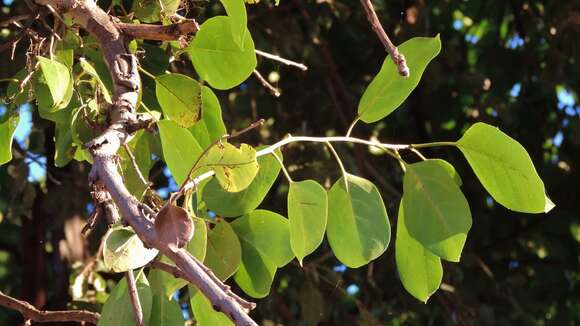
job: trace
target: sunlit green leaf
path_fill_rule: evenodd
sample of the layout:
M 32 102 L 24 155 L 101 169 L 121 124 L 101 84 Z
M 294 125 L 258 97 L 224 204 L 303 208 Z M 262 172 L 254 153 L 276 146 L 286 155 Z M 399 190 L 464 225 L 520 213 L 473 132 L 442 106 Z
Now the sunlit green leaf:
M 40 69 L 40 73 L 35 83 L 35 92 L 39 109 L 40 111 L 53 112 L 65 108 L 68 104 L 73 94 L 73 84 L 71 74 L 69 68 L 60 62 L 39 56 L 37 58 Z
M 215 16 L 205 21 L 201 26 L 199 31 L 187 49 L 196 70 L 202 79 L 206 80 L 212 87 L 219 89 L 229 89 L 238 85 L 250 76 L 257 64 L 253 41 L 249 32 L 246 27 L 243 50 L 236 44 L 231 32 L 230 17 L 222 16 Z
M 115 272 L 123 272 L 132 269 L 137 269 L 147 264 L 157 256 L 159 250 L 145 248 L 143 243 L 131 228 L 116 227 L 108 231 L 104 239 L 105 243 L 103 251 L 104 263 L 107 268 Z
M 380 256 L 387 249 L 390 239 L 390 226 L 385 207 L 380 194 L 376 186 L 367 180 L 347 173 L 348 190 L 343 177 L 336 181 L 328 193 L 328 203 L 329 207 L 327 231 L 327 236 L 331 247 L 336 257 L 347 266 L 355 268 L 366 264 Z
M 217 214 L 224 217 L 234 217 L 249 213 L 259 206 L 274 183 L 281 169 L 279 164 L 272 155 L 258 157 L 257 161 L 260 167 L 258 173 L 249 186 L 242 191 L 233 193 L 224 191 L 216 180 L 212 179 L 203 189 L 202 196 L 208 207 Z M 279 151 L 277 156 L 281 157 Z
M 259 166 L 256 159 L 256 150 L 247 144 L 243 144 L 238 148 L 229 143 L 220 143 L 212 147 L 200 161 L 199 167 L 208 167 L 214 170 L 216 178 L 224 190 L 231 192 L 238 192 L 248 187 L 251 183 L 258 172 Z
M 290 237 L 292 249 L 301 265 L 304 257 L 313 252 L 322 242 L 326 228 L 328 212 L 328 200 L 326 190 L 314 180 L 307 180 L 303 181 L 290 183 L 288 195 L 288 216 L 290 227 Z
M 179 125 L 186 128 L 193 126 L 200 118 L 201 112 L 201 88 L 198 82 L 187 76 L 179 74 L 164 74 L 156 77 L 156 90 L 157 98 L 165 116 L 170 120 L 174 121 Z
M 432 253 L 410 235 L 407 229 L 406 225 L 403 200 L 401 200 L 397 222 L 397 226 L 395 248 L 396 263 L 399 276 L 403 285 L 408 292 L 420 301 L 426 302 L 431 295 L 438 289 L 442 280 L 443 271 L 440 258 Z
M 483 186 L 496 201 L 507 208 L 515 211 L 531 213 L 542 213 L 552 208 L 547 204 L 544 185 L 537 172 L 529 155 L 523 146 L 497 128 L 483 123 L 476 123 L 468 129 L 461 139 L 457 143 L 458 148 L 462 151 Z
M 197 142 L 188 130 L 181 127 L 174 122 L 169 120 L 162 120 L 157 123 L 160 133 L 164 159 L 176 182 L 180 186 L 186 179 L 188 174 L 203 151 Z
M 97 83 L 101 91 L 105 99 L 108 103 L 112 103 L 111 97 L 109 91 L 107 87 L 95 69 L 86 59 L 81 57 L 79 60 L 79 63 L 84 72 L 92 77 Z
M 390 57 L 386 57 L 381 69 L 364 93 L 360 101 L 358 108 L 358 115 L 361 120 L 367 123 L 371 123 L 380 120 L 388 115 L 401 105 L 418 84 L 427 65 L 440 51 L 441 47 L 440 38 L 438 34 L 437 36 L 432 38 L 426 37 L 415 37 L 405 42 L 398 47 L 399 51 L 405 56 L 410 72 L 410 77 L 403 77 L 399 75 L 397 67 Z
M 220 312 L 215 311 L 212 306 L 209 300 L 198 290 L 190 286 L 190 294 L 191 298 L 190 301 L 195 320 L 197 326 L 228 326 L 233 325 L 232 321 L 224 314 Z
M 407 165 L 403 186 L 404 190 L 403 200 L 405 211 L 406 228 L 411 236 L 436 255 L 446 260 L 455 262 L 459 261 L 467 235 L 472 223 L 471 213 L 466 199 L 450 173 L 450 164 L 441 159 L 423 161 L 418 163 Z
M 240 49 L 244 49 L 246 33 L 247 33 L 247 15 L 244 0 L 221 0 L 229 18 L 230 18 L 231 32 L 234 40 Z
M 201 118 L 193 127 L 189 129 L 202 148 L 206 148 L 219 138 L 226 134 L 226 128 L 223 121 L 220 104 L 216 96 L 209 87 L 203 85 L 201 92 L 202 105 Z
M 183 315 L 179 303 L 173 300 L 168 299 L 164 295 L 160 294 L 154 294 L 152 298 L 152 302 L 151 315 L 149 325 L 162 326 L 183 326 L 184 324 Z

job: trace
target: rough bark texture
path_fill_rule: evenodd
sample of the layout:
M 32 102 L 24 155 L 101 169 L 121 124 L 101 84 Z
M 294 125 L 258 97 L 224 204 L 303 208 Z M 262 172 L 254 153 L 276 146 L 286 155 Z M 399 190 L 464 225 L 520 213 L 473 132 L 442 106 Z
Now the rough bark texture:
M 116 156 L 120 146 L 129 142 L 134 132 L 147 126 L 151 122 L 138 116 L 135 112 L 138 99 L 140 80 L 136 58 L 128 50 L 123 30 L 115 20 L 100 8 L 91 0 L 37 0 L 38 4 L 49 5 L 61 13 L 67 13 L 81 26 L 96 37 L 101 46 L 101 50 L 112 76 L 114 85 L 113 96 L 113 104 L 108 112 L 110 124 L 102 134 L 86 145 L 93 156 L 93 165 L 90 175 L 90 182 L 102 182 L 120 210 L 122 218 L 132 227 L 146 246 L 156 248 L 174 262 L 177 268 L 181 270 L 185 279 L 193 284 L 211 301 L 214 308 L 224 313 L 234 321 L 236 325 L 257 325 L 247 314 L 246 310 L 254 306 L 225 291 L 223 285 L 216 282 L 207 271 L 198 264 L 189 252 L 163 242 L 157 233 L 149 216 L 153 216 L 153 210 L 140 202 L 129 193 L 117 169 Z

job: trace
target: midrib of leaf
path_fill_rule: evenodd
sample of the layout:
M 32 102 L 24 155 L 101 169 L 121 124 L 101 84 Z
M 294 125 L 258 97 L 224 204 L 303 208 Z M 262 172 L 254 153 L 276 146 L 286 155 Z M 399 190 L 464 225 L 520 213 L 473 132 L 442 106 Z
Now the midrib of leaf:
M 449 234 L 451 230 L 446 219 L 445 220 L 444 215 L 441 211 L 437 204 L 436 206 L 434 199 L 431 196 L 431 192 L 426 190 L 425 183 L 422 182 L 420 177 L 412 169 L 408 169 L 408 173 L 410 173 L 424 191 L 421 191 L 425 194 L 424 197 L 426 197 L 430 205 L 434 208 L 435 214 L 442 224 L 445 229 Z M 448 186 L 447 185 L 433 178 L 431 179 L 440 184 L 444 186 Z M 430 178 L 425 177 L 426 180 Z

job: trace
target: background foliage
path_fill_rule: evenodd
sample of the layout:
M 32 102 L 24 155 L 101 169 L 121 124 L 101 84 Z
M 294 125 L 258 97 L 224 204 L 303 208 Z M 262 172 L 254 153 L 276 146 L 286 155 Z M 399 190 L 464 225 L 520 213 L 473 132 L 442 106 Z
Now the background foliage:
M 461 176 L 474 221 L 460 263 L 444 263 L 443 287 L 424 305 L 405 293 L 399 282 L 392 249 L 364 268 L 348 269 L 341 265 L 330 252 L 327 240 L 314 255 L 304 258 L 304 269 L 295 261 L 278 272 L 269 296 L 259 301 L 253 318 L 294 325 L 304 321 L 307 325 L 426 323 L 547 324 L 580 323 L 580 304 L 578 300 L 580 221 L 577 204 L 579 177 L 577 166 L 580 141 L 578 90 L 580 85 L 580 4 L 558 1 L 474 1 L 384 1 L 374 2 L 382 22 L 398 44 L 412 37 L 441 35 L 443 47 L 438 57 L 429 64 L 417 89 L 390 117 L 374 125 L 358 125 L 353 135 L 403 143 L 458 139 L 469 126 L 480 120 L 499 127 L 526 147 L 557 208 L 548 214 L 529 215 L 508 211 L 491 200 L 457 150 L 440 147 L 426 152 L 429 157 L 439 156 L 453 163 Z M 258 133 L 245 134 L 241 140 L 254 145 L 274 143 L 287 133 L 305 135 L 343 134 L 356 113 L 358 100 L 385 57 L 384 50 L 369 27 L 358 1 L 282 1 L 278 7 L 266 0 L 248 9 L 248 20 L 256 48 L 275 53 L 309 65 L 308 73 L 260 59 L 257 68 L 283 91 L 281 98 L 274 98 L 252 77 L 234 90 L 216 91 L 228 129 L 240 129 L 262 117 L 268 124 Z M 78 235 L 90 210 L 87 183 L 88 165 L 73 162 L 62 168 L 54 167 L 53 125 L 41 121 L 36 110 L 25 104 L 22 108 L 13 161 L 0 167 L 0 290 L 49 309 L 63 308 L 75 293 L 75 283 L 84 264 L 97 249 L 99 236 L 105 232 L 103 225 L 86 240 Z M 383 197 L 394 227 L 403 181 L 397 162 L 385 156 L 377 156 L 362 147 L 337 147 L 349 172 L 375 181 Z M 287 147 L 283 156 L 294 180 L 313 179 L 328 187 L 341 176 L 330 153 L 312 144 Z M 287 215 L 286 198 L 289 184 L 280 176 L 260 207 Z M 27 45 L 23 41 L 10 62 L 11 50 L 2 48 L 0 78 L 10 78 L 25 65 Z M 163 194 L 175 186 L 160 163 L 155 164 L 149 175 Z M 3 1 L 0 20 L 25 11 L 24 1 Z M 223 10 L 216 2 L 196 2 L 204 7 L 195 11 L 201 22 Z M 104 279 L 91 281 L 90 293 L 98 302 L 113 275 L 103 274 Z M 16 313 L 0 308 L 0 324 L 13 324 L 19 317 Z M 191 75 L 193 67 L 177 62 L 173 68 Z M 12 37 L 12 30 L 4 27 L 0 32 L 2 43 Z M 151 71 L 162 69 L 147 58 L 142 63 Z M 7 84 L 1 83 L 0 90 L 4 96 Z

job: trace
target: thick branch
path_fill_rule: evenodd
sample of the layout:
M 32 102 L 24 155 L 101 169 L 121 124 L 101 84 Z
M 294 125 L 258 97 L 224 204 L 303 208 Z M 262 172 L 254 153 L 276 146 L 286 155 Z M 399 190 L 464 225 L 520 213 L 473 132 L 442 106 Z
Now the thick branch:
M 197 33 L 199 30 L 199 25 L 195 20 L 191 20 L 180 23 L 168 25 L 131 24 L 121 23 L 117 24 L 124 34 L 128 37 L 137 39 L 141 39 L 165 41 L 177 40 L 181 37 L 190 34 Z
M 211 302 L 214 308 L 223 312 L 234 321 L 236 325 L 257 325 L 233 296 L 225 291 L 199 266 L 185 249 L 175 247 L 162 241 L 148 215 L 153 211 L 129 193 L 117 168 L 116 159 L 117 152 L 121 146 L 129 141 L 136 130 L 145 127 L 135 113 L 140 83 L 137 60 L 128 50 L 124 33 L 114 19 L 97 6 L 93 0 L 37 0 L 38 3 L 51 5 L 61 13 L 68 13 L 79 24 L 97 38 L 114 82 L 113 104 L 109 114 L 109 127 L 99 136 L 87 144 L 94 161 L 90 176 L 90 182 L 101 181 L 117 205 L 125 222 L 129 224 L 146 246 L 157 249 L 172 260 L 178 268 L 182 270 L 186 280 L 194 284 Z
M 0 305 L 20 312 L 26 320 L 31 320 L 37 322 L 73 322 L 97 324 L 100 317 L 98 313 L 82 310 L 58 311 L 45 311 L 39 310 L 30 303 L 16 299 L 6 295 L 0 291 Z
M 397 48 L 391 41 L 384 30 L 379 20 L 372 4 L 371 0 L 360 0 L 361 3 L 365 11 L 367 18 L 371 24 L 372 28 L 375 32 L 379 38 L 386 50 L 389 54 L 396 65 L 401 76 L 407 77 L 410 75 L 410 71 L 405 59 L 404 55 L 400 54 Z

